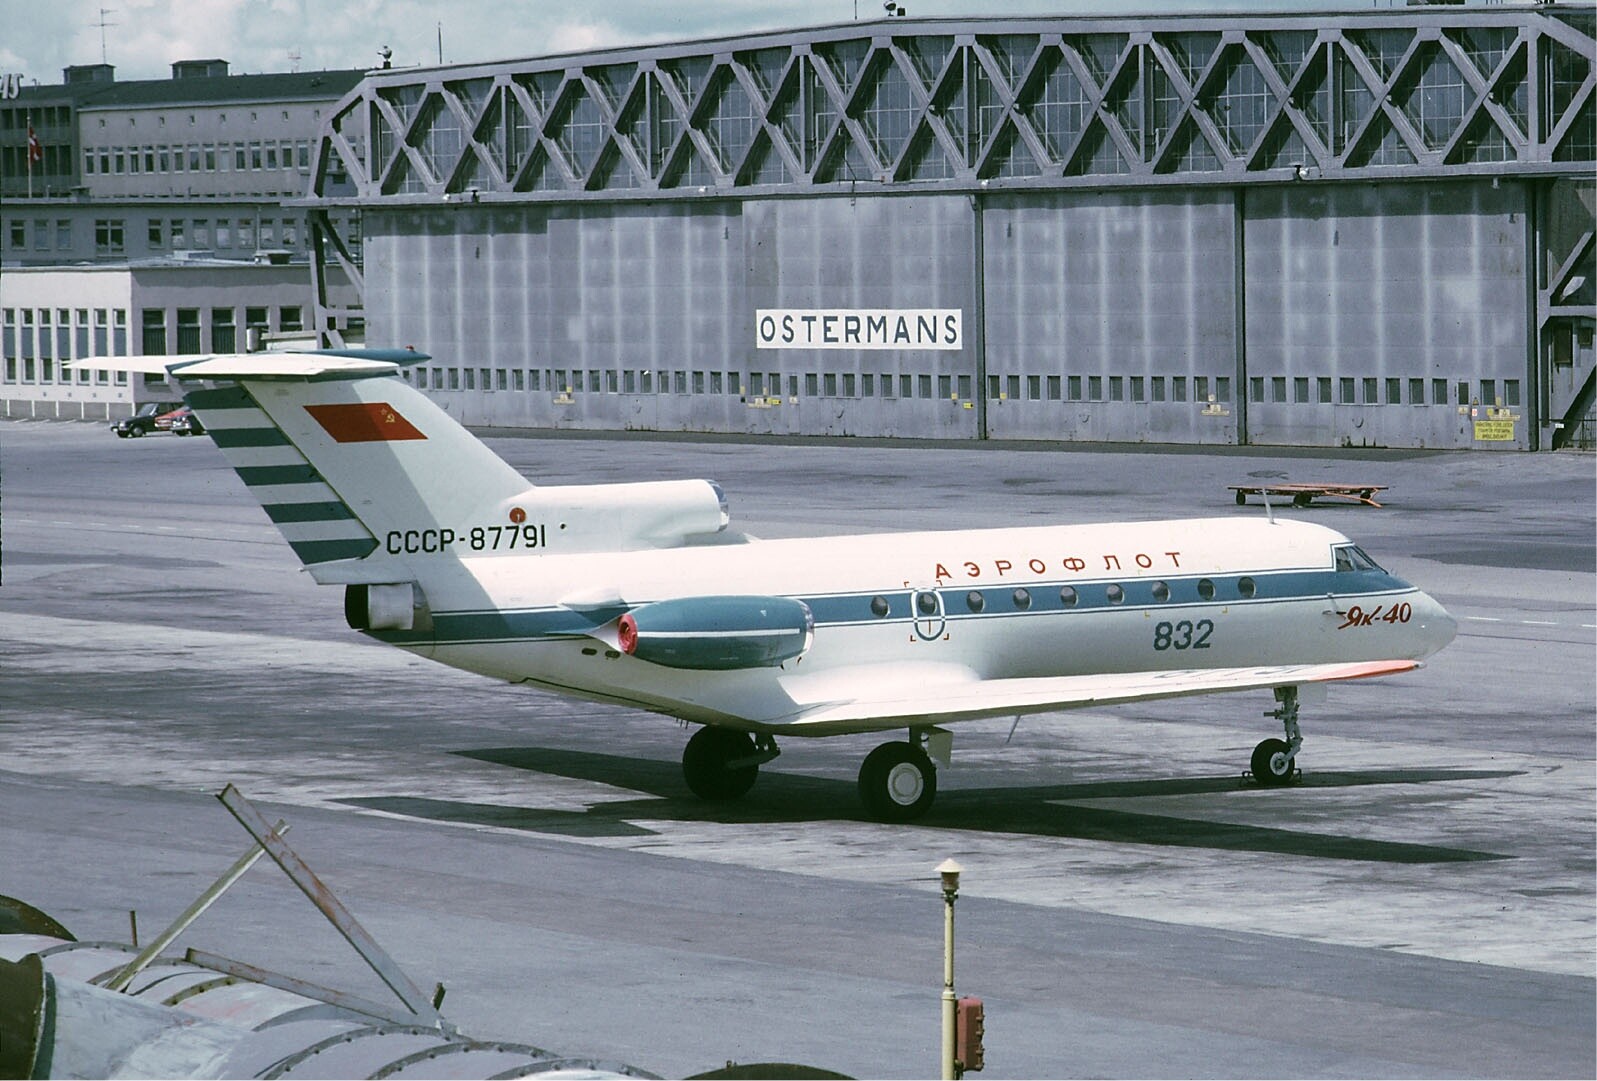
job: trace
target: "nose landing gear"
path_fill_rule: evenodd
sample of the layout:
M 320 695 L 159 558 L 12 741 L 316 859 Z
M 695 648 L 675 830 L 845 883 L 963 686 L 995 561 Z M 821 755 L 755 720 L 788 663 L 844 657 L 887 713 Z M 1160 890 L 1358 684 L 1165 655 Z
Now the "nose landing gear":
M 1290 784 L 1300 779 L 1302 773 L 1296 766 L 1296 756 L 1303 742 L 1298 723 L 1299 695 L 1297 686 L 1275 687 L 1274 694 L 1279 707 L 1264 714 L 1282 721 L 1286 739 L 1267 739 L 1260 742 L 1253 751 L 1250 762 L 1251 774 L 1260 785 L 1266 787 L 1277 787 Z

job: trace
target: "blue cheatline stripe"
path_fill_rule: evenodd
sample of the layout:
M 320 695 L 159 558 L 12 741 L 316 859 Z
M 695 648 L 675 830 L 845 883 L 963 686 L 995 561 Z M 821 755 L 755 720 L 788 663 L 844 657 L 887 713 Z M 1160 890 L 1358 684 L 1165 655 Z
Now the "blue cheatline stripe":
M 345 559 L 363 558 L 377 547 L 377 541 L 370 537 L 349 539 L 289 542 L 292 549 L 304 563 L 309 564 Z
M 355 515 L 343 502 L 334 501 L 284 504 L 263 504 L 263 508 L 274 523 L 280 524 L 330 521 L 355 520 Z
M 276 486 L 323 482 L 321 475 L 307 463 L 302 464 L 273 466 L 237 466 L 235 470 L 247 486 Z
M 1074 585 L 1078 603 L 1069 607 L 1060 600 L 1060 582 L 968 589 L 942 588 L 945 618 L 961 620 L 1048 613 L 1179 610 L 1184 608 L 1254 605 L 1325 598 L 1330 593 L 1340 602 L 1354 603 L 1368 596 L 1411 592 L 1415 587 L 1383 572 L 1258 572 L 1253 575 L 1204 576 L 1214 583 L 1216 594 L 1212 600 L 1198 598 L 1196 576 L 1189 579 L 1163 579 L 1172 592 L 1169 601 L 1154 601 L 1151 580 L 1122 582 L 1126 597 L 1119 605 L 1108 601 L 1109 583 L 1100 581 Z M 560 607 L 519 610 L 434 613 L 434 632 L 377 632 L 375 636 L 394 644 L 421 641 L 452 643 L 551 640 L 581 636 L 618 617 L 633 606 L 622 605 L 581 612 Z M 913 621 L 910 592 L 901 590 L 878 594 L 889 601 L 890 613 L 881 618 L 870 610 L 875 595 L 837 595 L 800 598 L 812 609 L 817 629 L 830 625 L 903 624 Z M 1236 589 L 1240 577 L 1253 577 L 1257 590 L 1252 598 L 1241 598 Z M 985 605 L 980 613 L 971 612 L 964 597 L 971 592 L 982 592 Z M 1028 607 L 1016 605 L 1013 595 L 1016 588 L 1025 588 L 1032 599 Z
M 225 449 L 284 446 L 291 446 L 291 441 L 276 428 L 254 428 L 222 429 L 212 428 L 207 430 L 218 447 Z

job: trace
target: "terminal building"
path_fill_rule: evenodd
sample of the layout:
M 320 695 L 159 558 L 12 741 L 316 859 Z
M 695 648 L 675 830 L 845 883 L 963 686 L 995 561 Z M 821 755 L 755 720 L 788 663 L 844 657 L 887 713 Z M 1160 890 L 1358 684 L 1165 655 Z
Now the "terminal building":
M 0 415 L 99 420 L 133 411 L 139 401 L 170 398 L 169 387 L 69 364 L 81 356 L 243 349 L 251 330 L 267 336 L 305 333 L 312 299 L 310 210 L 297 204 L 309 187 L 311 151 L 322 122 L 365 75 L 359 70 L 233 76 L 222 59 L 174 62 L 171 79 L 118 82 L 110 64 L 67 67 L 61 84 L 21 86 L 0 102 L 0 400 Z M 357 211 L 331 222 L 359 250 Z M 343 279 L 328 286 L 333 296 L 348 294 L 352 284 Z
M 436 358 L 411 375 L 467 424 L 788 434 L 1283 445 L 1546 449 L 1591 437 L 1594 357 L 1594 15 L 1590 5 L 1418 6 L 1294 14 L 877 20 L 810 29 L 464 66 L 373 71 L 329 114 L 313 152 L 309 189 L 319 327 L 334 341 L 353 323 L 375 344 L 415 346 Z M 339 276 L 356 285 L 348 304 L 325 288 Z

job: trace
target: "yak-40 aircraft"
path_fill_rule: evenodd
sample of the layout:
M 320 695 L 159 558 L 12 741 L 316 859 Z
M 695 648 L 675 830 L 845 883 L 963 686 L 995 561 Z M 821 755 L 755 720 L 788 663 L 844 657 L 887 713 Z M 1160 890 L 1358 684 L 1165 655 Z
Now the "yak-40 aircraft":
M 1302 521 L 1224 518 L 756 541 L 732 531 L 722 489 L 705 479 L 559 487 L 532 484 L 397 374 L 426 356 L 402 351 L 356 350 L 120 359 L 123 368 L 175 377 L 212 438 L 318 583 L 342 586 L 348 625 L 370 637 L 457 668 L 562 694 L 637 707 L 700 725 L 682 754 L 687 786 L 706 800 L 734 800 L 752 788 L 760 765 L 778 756 L 777 739 L 906 729 L 909 738 L 881 744 L 863 760 L 858 790 L 876 818 L 905 822 L 928 811 L 937 788 L 933 758 L 948 763 L 952 722 L 1224 691 L 1272 690 L 1284 737 L 1260 741 L 1249 764 L 1260 785 L 1286 785 L 1298 774 L 1300 687 L 1407 672 L 1453 639 L 1456 623 L 1435 599 L 1382 568 L 1341 533 Z

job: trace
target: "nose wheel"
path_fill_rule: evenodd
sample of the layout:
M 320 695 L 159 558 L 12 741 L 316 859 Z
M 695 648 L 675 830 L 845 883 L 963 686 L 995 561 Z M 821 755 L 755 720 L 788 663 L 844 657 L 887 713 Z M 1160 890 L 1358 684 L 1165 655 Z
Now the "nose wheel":
M 1250 771 L 1257 783 L 1265 787 L 1277 787 L 1290 784 L 1300 779 L 1301 772 L 1296 765 L 1296 757 L 1302 743 L 1298 720 L 1298 688 L 1293 686 L 1275 688 L 1275 695 L 1278 707 L 1264 715 L 1280 719 L 1287 739 L 1267 739 L 1260 742 L 1253 751 L 1250 762 Z

